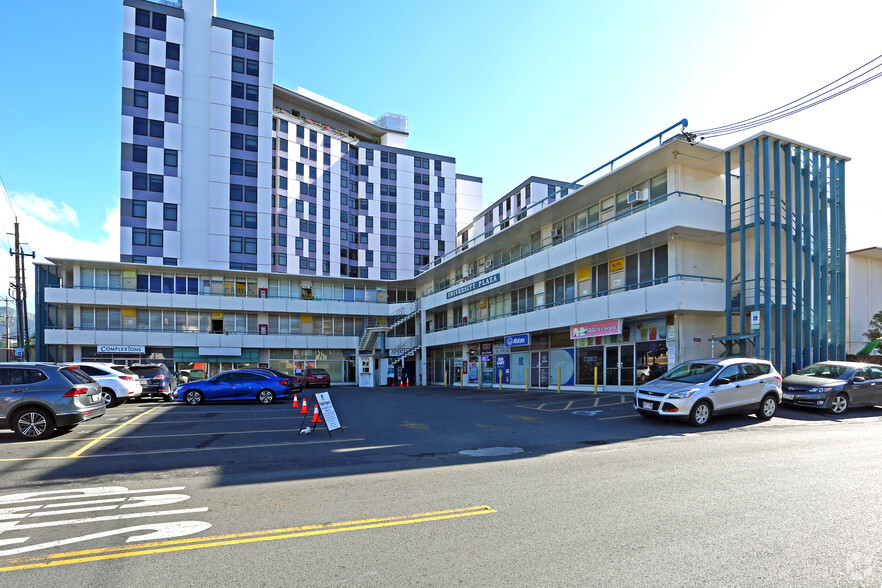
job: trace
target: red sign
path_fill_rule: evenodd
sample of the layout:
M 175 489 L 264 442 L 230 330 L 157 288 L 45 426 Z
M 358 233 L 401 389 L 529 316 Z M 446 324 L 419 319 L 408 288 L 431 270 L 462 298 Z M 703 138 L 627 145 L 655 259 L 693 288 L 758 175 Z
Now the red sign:
M 260 324 L 259 323 L 258 328 L 259 335 L 267 335 L 268 333 L 268 325 L 266 324 Z
M 591 337 L 598 337 L 608 335 L 613 335 L 620 334 L 622 329 L 622 319 L 611 319 L 608 320 L 582 324 L 570 327 L 571 339 L 577 339 Z

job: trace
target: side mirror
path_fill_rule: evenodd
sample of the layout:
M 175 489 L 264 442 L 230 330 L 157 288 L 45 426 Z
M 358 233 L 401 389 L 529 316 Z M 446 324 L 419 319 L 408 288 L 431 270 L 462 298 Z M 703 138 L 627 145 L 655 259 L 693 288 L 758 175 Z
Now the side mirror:
M 721 378 L 717 378 L 714 383 L 715 386 L 730 384 L 731 382 L 730 378 L 722 377 Z
M 854 383 L 858 383 L 865 382 L 866 380 L 866 378 L 862 376 L 854 376 L 852 380 Z

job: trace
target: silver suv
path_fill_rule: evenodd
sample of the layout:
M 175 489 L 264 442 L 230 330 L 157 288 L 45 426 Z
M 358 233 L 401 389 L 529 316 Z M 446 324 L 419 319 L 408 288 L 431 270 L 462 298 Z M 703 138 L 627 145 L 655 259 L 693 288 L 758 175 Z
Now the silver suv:
M 105 412 L 105 405 L 101 398 L 101 386 L 87 375 L 75 367 L 48 363 L 0 363 L 0 428 L 11 428 L 18 437 L 25 440 L 38 440 L 48 438 L 56 428 L 63 429 L 70 428 L 83 421 L 102 416 Z
M 758 418 L 768 420 L 774 416 L 782 398 L 781 385 L 782 378 L 769 361 L 760 359 L 731 357 L 690 361 L 679 365 L 659 378 L 640 386 L 635 395 L 634 407 L 643 416 L 685 417 L 692 426 L 704 426 L 712 415 L 730 412 L 755 413 Z

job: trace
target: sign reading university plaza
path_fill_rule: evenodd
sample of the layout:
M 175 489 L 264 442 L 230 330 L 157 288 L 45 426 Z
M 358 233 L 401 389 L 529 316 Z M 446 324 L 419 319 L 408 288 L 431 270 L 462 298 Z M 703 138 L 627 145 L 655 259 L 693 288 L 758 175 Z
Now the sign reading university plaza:
M 454 289 L 447 292 L 446 297 L 449 299 L 457 296 L 483 287 L 500 281 L 500 275 L 499 272 L 487 277 L 472 281 L 472 282 Z

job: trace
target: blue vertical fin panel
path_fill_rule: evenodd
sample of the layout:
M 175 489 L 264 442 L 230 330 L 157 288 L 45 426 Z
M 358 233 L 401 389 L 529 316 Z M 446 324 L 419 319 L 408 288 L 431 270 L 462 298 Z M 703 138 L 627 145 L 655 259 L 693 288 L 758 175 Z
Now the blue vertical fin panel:
M 726 324 L 726 336 L 732 335 L 731 323 L 732 317 L 732 257 L 732 235 L 731 226 L 732 216 L 731 163 L 731 154 L 728 150 L 724 155 L 725 167 L 725 195 L 726 203 L 725 210 L 726 217 L 725 221 L 726 247 L 726 312 L 725 316 Z
M 793 317 L 794 349 L 793 368 L 795 372 L 804 367 L 802 350 L 804 342 L 802 324 L 803 305 L 802 298 L 802 250 L 801 245 L 802 239 L 801 235 L 803 226 L 802 205 L 801 158 L 801 150 L 800 146 L 794 146 L 789 161 L 793 176 L 793 201 L 794 205 L 792 221 L 793 227 L 791 233 L 792 237 L 794 276 L 792 296 L 794 300 Z
M 739 334 L 746 334 L 745 312 L 746 306 L 746 254 L 745 231 L 746 191 L 745 147 L 742 143 L 739 148 L 739 195 L 740 199 L 739 216 L 740 276 L 739 285 L 740 283 L 739 326 Z
M 752 143 L 753 149 L 753 207 L 754 213 L 752 226 L 753 228 L 752 232 L 754 243 L 754 269 L 753 278 L 754 290 L 752 310 L 760 310 L 761 296 L 760 288 L 761 280 L 760 219 L 761 221 L 760 206 L 760 144 L 759 139 L 754 139 Z M 767 341 L 762 341 L 763 347 L 767 346 Z M 760 352 L 759 346 L 755 351 Z M 762 317 L 761 321 L 766 321 Z M 765 353 L 761 354 L 764 358 Z
M 800 160 L 803 188 L 803 225 L 802 229 L 803 275 L 803 322 L 802 327 L 804 334 L 803 352 L 804 356 L 804 365 L 808 365 L 814 362 L 813 349 L 811 333 L 811 315 L 812 309 L 810 284 L 812 275 L 811 244 L 811 200 L 810 177 L 810 152 L 804 149 Z
M 822 154 L 819 158 L 819 165 L 817 174 L 818 182 L 819 213 L 818 217 L 819 231 L 818 235 L 820 242 L 818 246 L 819 254 L 818 262 L 819 266 L 819 304 L 818 308 L 819 314 L 817 323 L 819 334 L 820 353 L 819 357 L 821 361 L 829 360 L 830 335 L 828 317 L 828 298 L 830 279 L 829 266 L 828 262 L 830 253 L 828 238 L 828 216 L 829 212 L 828 199 L 828 175 L 827 156 Z
M 771 217 L 771 164 L 770 141 L 769 137 L 764 137 L 762 144 L 762 159 L 763 237 L 762 243 L 763 259 L 763 289 L 764 293 L 763 302 L 763 320 L 764 358 L 768 360 L 773 360 L 772 315 L 772 268 Z
M 773 182 L 774 212 L 775 222 L 773 226 L 774 236 L 773 240 L 774 252 L 774 302 L 773 317 L 775 364 L 780 373 L 785 373 L 786 356 L 790 352 L 782 347 L 783 323 L 783 314 L 787 310 L 782 300 L 782 254 L 781 250 L 783 225 L 782 208 L 783 195 L 781 191 L 781 147 L 779 139 L 773 142 L 773 156 L 774 178 Z

